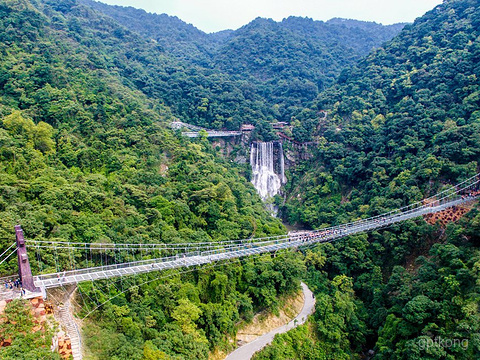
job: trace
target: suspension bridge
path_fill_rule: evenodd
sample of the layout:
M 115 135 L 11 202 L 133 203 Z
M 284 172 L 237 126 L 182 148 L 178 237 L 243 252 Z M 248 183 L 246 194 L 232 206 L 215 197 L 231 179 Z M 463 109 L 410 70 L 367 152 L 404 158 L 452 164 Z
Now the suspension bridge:
M 182 136 L 183 135 L 190 138 L 195 138 L 201 136 L 201 131 L 204 131 L 205 136 L 210 137 L 229 137 L 242 136 L 242 131 L 213 130 L 204 128 L 186 123 L 178 121 L 173 121 L 170 125 L 172 129 L 187 129 L 191 131 L 182 132 Z
M 480 173 L 454 186 L 451 186 L 431 197 L 399 209 L 368 218 L 317 230 L 290 233 L 286 235 L 214 242 L 193 243 L 151 244 L 80 243 L 72 242 L 58 242 L 42 240 L 25 240 L 20 226 L 15 226 L 16 242 L 0 255 L 0 265 L 16 252 L 18 257 L 19 276 L 25 289 L 36 293 L 41 292 L 46 297 L 46 290 L 50 288 L 62 287 L 66 285 L 178 268 L 188 267 L 291 248 L 296 248 L 334 241 L 344 237 L 387 227 L 393 224 L 440 212 L 452 207 L 464 205 L 477 199 L 480 195 L 479 187 Z M 30 262 L 39 269 L 37 276 L 32 274 Z

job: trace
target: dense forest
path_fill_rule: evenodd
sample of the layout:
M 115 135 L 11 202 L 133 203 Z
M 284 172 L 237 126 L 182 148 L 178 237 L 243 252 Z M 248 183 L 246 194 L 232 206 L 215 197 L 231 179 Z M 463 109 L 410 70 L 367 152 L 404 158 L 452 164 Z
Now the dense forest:
M 480 108 L 480 21 L 479 1 L 446 1 L 404 29 L 401 34 L 350 69 L 342 72 L 337 83 L 318 96 L 314 107 L 303 111 L 302 126 L 320 142 L 313 159 L 292 171 L 284 214 L 290 223 L 297 222 L 317 227 L 380 214 L 422 199 L 479 172 L 480 150 L 479 122 Z M 311 324 L 279 338 L 274 346 L 258 355 L 257 359 L 300 359 L 346 358 L 374 350 L 375 359 L 471 359 L 479 357 L 478 329 L 480 284 L 478 270 L 480 259 L 478 229 L 480 215 L 475 207 L 461 222 L 447 226 L 429 225 L 422 221 L 409 222 L 372 234 L 352 237 L 320 248 L 316 255 L 322 259 L 321 266 L 312 264 L 307 272 L 310 286 L 317 287 L 318 307 Z M 456 346 L 446 346 L 440 339 L 457 339 Z M 328 112 L 327 118 L 316 116 L 322 108 Z
M 378 24 L 339 19 L 322 22 L 293 17 L 277 22 L 260 18 L 236 31 L 206 34 L 176 18 L 82 0 L 0 0 L 0 250 L 13 242 L 13 225 L 21 224 L 28 239 L 96 243 L 173 243 L 215 241 L 282 234 L 287 231 L 279 220 L 269 216 L 249 180 L 249 167 L 224 157 L 206 138 L 188 140 L 167 126 L 174 119 L 211 128 L 237 129 L 242 123 L 256 124 L 255 139 L 275 139 L 272 122 L 290 120 L 294 140 L 318 142 L 310 157 L 289 170 L 284 199 L 278 199 L 285 222 L 313 229 L 375 215 L 412 203 L 478 173 L 480 157 L 480 3 L 476 0 L 449 0 L 410 24 L 386 27 Z M 297 293 L 300 278 L 316 293 L 317 310 L 308 323 L 276 338 L 273 345 L 256 355 L 256 359 L 479 359 L 480 217 L 476 206 L 457 223 L 431 225 L 419 219 L 313 248 L 262 255 L 182 272 L 171 271 L 123 279 L 121 284 L 85 283 L 80 286 L 78 317 L 89 315 L 84 321 L 85 352 L 89 359 L 206 359 L 215 351 L 228 352 L 240 324 L 250 321 L 254 313 L 262 309 L 279 310 L 283 297 Z M 2 359 L 59 359 L 48 351 L 50 328 L 44 337 L 33 338 L 27 333 L 35 324 L 19 302 L 11 302 L 6 311 L 7 320 L 0 324 L 0 337 L 19 333 L 8 349 L 0 349 Z M 16 271 L 14 259 L 0 265 L 1 275 Z M 53 258 L 45 261 L 47 269 L 56 266 Z M 447 347 L 445 340 L 458 341 Z
M 127 77 L 125 72 L 141 74 L 142 68 L 131 55 L 142 56 L 140 51 L 132 51 L 133 43 L 155 59 L 151 62 L 166 69 L 160 53 L 136 36 L 75 2 L 31 2 L 19 0 L 0 3 L 0 82 L 2 90 L 0 100 L 0 247 L 7 248 L 13 240 L 15 224 L 21 224 L 28 239 L 81 242 L 124 243 L 194 242 L 253 237 L 285 233 L 282 223 L 268 215 L 253 187 L 242 175 L 244 168 L 236 167 L 220 157 L 205 139 L 192 143 L 169 130 L 167 124 L 173 117 L 171 110 L 158 99 L 148 96 L 136 88 L 134 77 Z M 258 307 L 274 307 L 279 294 L 296 291 L 298 274 L 296 259 L 281 263 L 278 258 L 269 264 L 253 260 L 246 264 L 245 272 L 236 282 L 219 273 L 206 273 L 202 278 L 172 291 L 173 308 L 155 310 L 158 322 L 156 326 L 141 326 L 153 316 L 135 308 L 136 329 L 149 329 L 132 339 L 131 348 L 128 352 L 114 348 L 104 352 L 92 345 L 99 358 L 114 358 L 116 351 L 122 351 L 122 359 L 142 358 L 146 341 L 164 337 L 193 336 L 186 327 L 184 332 L 172 327 L 176 305 L 193 306 L 200 316 L 191 320 L 203 321 L 204 325 L 195 339 L 203 350 L 215 345 L 233 330 L 240 315 L 245 317 Z M 201 311 L 198 297 L 185 304 L 185 291 L 200 292 L 193 287 L 218 286 L 221 293 L 201 298 L 203 306 L 210 307 Z M 218 312 L 238 306 L 238 315 L 228 312 L 229 322 L 218 330 L 214 328 L 216 309 L 210 304 L 220 304 Z M 17 360 L 25 350 L 24 338 L 19 337 L 4 355 Z M 1 265 L 3 275 L 16 271 L 15 258 Z M 137 334 L 124 327 L 112 329 L 108 321 L 103 330 L 128 335 Z M 185 339 L 184 348 L 177 346 L 168 348 L 169 353 L 185 353 L 192 340 Z M 136 304 L 128 293 L 126 298 L 118 298 L 119 304 Z M 109 33 L 116 30 L 124 41 L 113 42 Z M 262 280 L 254 275 L 267 266 L 271 267 Z M 84 293 L 93 297 L 94 289 L 84 289 Z M 31 356 L 49 358 L 38 352 Z M 146 294 L 136 292 L 145 300 Z M 105 342 L 101 336 L 94 341 Z M 220 335 L 209 336 L 216 330 Z
M 383 47 L 375 51 L 357 65 L 341 73 L 337 84 L 319 95 L 314 107 L 304 110 L 301 119 L 306 134 L 317 138 L 320 145 L 313 161 L 317 166 L 309 166 L 310 172 L 300 168 L 292 183 L 292 189 L 286 211 L 291 222 L 299 221 L 315 226 L 340 220 L 346 216 L 374 215 L 436 193 L 439 188 L 448 182 L 456 183 L 477 173 L 480 150 L 479 121 L 479 65 L 480 49 L 478 41 L 479 31 L 478 9 L 470 1 L 453 1 L 435 9 L 405 28 L 401 34 Z M 320 121 L 317 114 L 322 109 L 328 110 L 328 116 Z M 302 188 L 301 200 L 296 201 L 295 188 Z
M 267 19 L 258 18 L 238 30 L 227 30 L 219 33 L 207 34 L 176 18 L 165 15 L 151 14 L 139 9 L 111 6 L 89 0 L 80 1 L 113 18 L 126 27 L 148 39 L 155 41 L 163 49 L 176 58 L 205 71 L 224 75 L 239 89 L 245 98 L 263 102 L 262 111 L 268 121 L 288 121 L 318 95 L 323 90 L 332 84 L 343 69 L 353 64 L 397 34 L 405 24 L 385 26 L 375 23 L 341 19 L 335 19 L 325 22 L 304 18 L 290 17 L 280 22 Z M 208 127 L 220 127 L 225 126 L 231 129 L 238 129 L 239 122 L 256 124 L 262 121 L 257 112 L 257 118 L 248 119 L 242 109 L 240 118 L 233 123 L 219 122 L 219 118 L 209 113 L 217 107 L 218 92 L 215 97 L 205 95 L 207 112 L 202 124 Z M 259 135 L 269 137 L 275 136 L 265 130 Z M 218 103 L 224 107 L 227 98 Z M 261 125 L 268 128 L 268 122 Z M 206 87 L 204 81 L 201 86 Z M 181 116 L 187 114 L 177 113 Z
M 2 147 L 2 243 L 11 237 L 11 223 L 21 221 L 28 237 L 62 238 L 96 241 L 103 236 L 120 242 L 133 234 L 139 239 L 162 238 L 168 241 L 191 238 L 208 239 L 255 236 L 283 231 L 279 221 L 268 217 L 251 185 L 226 160 L 219 158 L 208 142 L 189 143 L 166 128 L 173 115 L 168 107 L 136 90 L 120 70 L 108 70 L 107 62 L 114 68 L 117 54 L 108 55 L 109 38 L 79 24 L 76 33 L 70 30 L 71 22 L 62 13 L 45 4 L 40 10 L 27 2 L 19 1 L 2 5 L 1 79 Z M 109 28 L 103 19 L 90 14 L 89 22 Z M 68 11 L 89 12 L 81 6 L 76 10 L 68 7 Z M 83 37 L 76 39 L 77 33 L 83 31 Z M 229 228 L 234 232 L 221 234 Z M 152 233 L 162 228 L 164 233 Z M 225 224 L 219 227 L 218 220 Z M 127 51 L 128 43 L 122 50 Z

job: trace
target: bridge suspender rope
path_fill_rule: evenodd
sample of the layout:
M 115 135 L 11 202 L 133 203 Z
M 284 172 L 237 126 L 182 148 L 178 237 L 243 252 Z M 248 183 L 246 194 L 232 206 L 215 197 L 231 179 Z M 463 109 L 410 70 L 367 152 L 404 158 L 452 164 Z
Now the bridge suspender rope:
M 20 226 L 16 226 L 19 265 L 22 281 L 34 290 L 52 288 L 81 282 L 98 280 L 182 267 L 187 267 L 257 254 L 333 241 L 350 235 L 382 228 L 404 221 L 425 215 L 439 212 L 451 207 L 461 205 L 474 200 L 479 196 L 478 185 L 480 180 L 478 174 L 454 187 L 449 188 L 423 201 L 367 219 L 363 219 L 349 223 L 313 231 L 291 233 L 287 235 L 253 239 L 233 240 L 218 242 L 190 243 L 178 244 L 96 244 L 38 241 L 29 241 L 37 248 L 62 249 L 72 251 L 84 251 L 89 250 L 92 257 L 92 250 L 98 252 L 103 263 L 103 253 L 113 252 L 115 259 L 117 250 L 144 252 L 151 251 L 158 255 L 169 251 L 180 252 L 173 256 L 166 256 L 145 260 L 133 261 L 117 264 L 100 266 L 39 275 L 32 277 L 28 260 L 23 233 Z M 88 262 L 88 251 L 87 256 L 87 266 L 94 263 L 92 258 Z M 108 257 L 104 260 L 107 264 Z
M 17 248 L 15 248 L 12 252 L 0 261 L 0 265 L 11 257 L 17 250 Z M 15 243 L 14 243 L 4 251 L 0 256 L 0 258 L 9 250 L 17 244 Z

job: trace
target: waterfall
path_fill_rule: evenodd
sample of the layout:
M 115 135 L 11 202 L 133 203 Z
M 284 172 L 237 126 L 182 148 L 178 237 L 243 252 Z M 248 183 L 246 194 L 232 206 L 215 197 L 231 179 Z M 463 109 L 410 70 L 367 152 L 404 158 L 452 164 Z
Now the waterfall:
M 276 195 L 279 191 L 282 184 L 286 183 L 286 180 L 284 172 L 284 158 L 281 143 L 279 143 L 279 154 L 277 157 L 279 163 L 275 167 L 274 142 L 257 142 L 251 144 L 250 163 L 252 167 L 252 181 L 260 196 L 264 201 Z M 278 173 L 275 170 L 277 167 Z

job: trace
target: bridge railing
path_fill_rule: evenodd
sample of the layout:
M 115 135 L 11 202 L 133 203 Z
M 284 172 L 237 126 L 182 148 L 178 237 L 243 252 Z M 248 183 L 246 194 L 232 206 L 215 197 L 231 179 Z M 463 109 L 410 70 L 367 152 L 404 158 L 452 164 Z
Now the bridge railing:
M 231 253 L 244 250 L 264 248 L 270 246 L 284 243 L 288 241 L 294 241 L 295 239 L 302 238 L 302 236 L 295 235 L 297 236 L 282 239 L 278 238 L 257 242 L 231 243 L 224 247 L 207 248 L 202 251 L 193 251 L 173 256 L 135 261 L 124 263 L 92 267 L 76 270 L 71 270 L 50 274 L 45 274 L 36 276 L 37 280 L 56 280 L 60 285 L 64 283 L 66 278 L 73 276 L 87 275 L 93 272 L 102 272 L 129 268 L 143 266 L 154 265 L 160 263 L 165 263 L 196 256 L 206 257 L 214 255 Z
M 39 278 L 46 279 L 50 279 L 66 277 L 73 275 L 78 275 L 87 274 L 93 271 L 106 271 L 153 264 L 161 262 L 168 262 L 187 257 L 198 256 L 205 256 L 246 250 L 254 248 L 264 248 L 281 244 L 285 244 L 292 247 L 297 243 L 327 241 L 361 231 L 366 231 L 371 229 L 384 227 L 410 217 L 415 216 L 420 216 L 424 214 L 443 210 L 442 203 L 452 207 L 452 201 L 457 204 L 472 200 L 468 198 L 453 200 L 443 199 L 432 207 L 431 204 L 412 209 L 396 214 L 378 219 L 372 219 L 357 222 L 345 225 L 340 225 L 314 231 L 256 239 L 252 239 L 232 241 L 227 241 L 219 243 L 203 243 L 204 246 L 191 247 L 181 246 L 176 248 L 185 252 L 171 256 L 141 260 L 109 265 L 90 267 L 78 270 L 70 270 L 48 275 L 39 275 Z
M 164 244 L 95 244 L 59 242 L 55 243 L 55 247 L 71 248 L 79 250 L 110 250 L 127 249 L 164 251 L 182 251 L 182 253 L 173 255 L 109 265 L 91 267 L 36 276 L 40 281 L 51 281 L 50 286 L 57 281 L 60 286 L 67 277 L 69 282 L 79 281 L 77 277 L 88 276 L 94 273 L 112 272 L 96 277 L 100 279 L 118 275 L 114 271 L 128 268 L 140 272 L 150 271 L 145 267 L 150 265 L 152 270 L 161 264 L 170 264 L 174 267 L 196 264 L 202 264 L 206 262 L 232 258 L 281 249 L 323 242 L 328 242 L 348 235 L 380 228 L 405 220 L 414 218 L 425 214 L 439 212 L 446 208 L 468 202 L 477 198 L 480 192 L 474 191 L 473 197 L 466 191 L 473 187 L 478 188 L 479 178 L 475 176 L 453 187 L 449 187 L 431 198 L 405 206 L 405 207 L 365 219 L 361 219 L 348 223 L 310 231 L 258 238 L 253 238 L 215 242 Z M 34 243 L 38 247 L 44 247 L 53 246 L 39 241 Z M 133 272 L 124 272 L 119 275 L 127 275 Z M 184 259 L 192 259 L 192 261 L 181 261 Z M 80 281 L 86 280 L 80 277 Z
M 143 251 L 183 251 L 187 252 L 196 251 L 203 251 L 218 248 L 224 248 L 233 247 L 239 244 L 257 243 L 260 244 L 279 239 L 285 239 L 290 236 L 287 234 L 257 238 L 253 238 L 230 240 L 214 242 L 182 243 L 172 243 L 150 244 L 146 243 L 138 244 L 133 243 L 127 244 L 101 243 L 82 243 L 39 241 L 28 241 L 28 244 L 36 248 L 54 248 L 75 249 L 87 251 L 116 250 L 120 250 L 125 249 Z M 467 189 L 479 183 L 477 176 L 474 176 L 455 186 L 446 189 L 434 196 L 418 202 L 413 203 L 398 209 L 367 218 L 354 221 L 347 223 L 309 231 L 315 233 L 332 230 L 353 228 L 374 221 L 382 221 L 386 218 L 412 213 L 422 209 L 429 209 L 443 204 L 456 198 L 460 198 L 459 192 Z
M 36 278 L 40 280 L 57 280 L 61 285 L 65 279 L 71 276 L 86 275 L 90 274 L 93 272 L 100 272 L 123 269 L 138 266 L 149 265 L 161 262 L 167 262 L 177 260 L 182 257 L 179 254 L 174 256 L 144 260 L 136 261 L 125 263 L 116 264 L 99 266 L 91 267 L 75 270 L 69 270 L 61 272 L 50 274 L 45 274 L 37 275 Z
M 347 227 L 356 226 L 373 220 L 377 220 L 396 215 L 397 214 L 407 214 L 423 208 L 429 208 L 441 205 L 455 198 L 461 197 L 460 192 L 465 191 L 472 187 L 477 185 L 480 181 L 478 177 L 479 173 L 454 186 L 450 187 L 433 196 L 397 209 L 371 217 L 365 219 L 361 219 L 348 223 L 336 226 L 333 226 L 325 229 L 334 229 L 340 227 Z M 322 231 L 323 229 L 314 231 Z
M 140 250 L 147 251 L 154 250 L 161 251 L 180 250 L 178 251 L 186 250 L 190 251 L 204 249 L 210 249 L 227 246 L 233 246 L 240 243 L 245 243 L 271 241 L 288 237 L 287 233 L 281 235 L 269 236 L 265 237 L 229 240 L 225 240 L 216 242 L 173 243 L 163 243 L 159 244 L 139 243 L 120 244 L 110 243 L 87 243 L 57 242 L 42 240 L 28 241 L 29 245 L 34 248 L 46 248 L 69 249 L 69 248 L 87 251 L 99 251 L 103 250 L 107 251 L 112 250 Z
M 415 212 L 408 211 L 386 218 L 384 223 L 372 221 L 344 229 L 336 229 L 319 233 L 309 232 L 291 235 L 288 239 L 279 239 L 260 242 L 232 244 L 230 248 L 219 248 L 198 252 L 179 254 L 169 257 L 145 260 L 77 270 L 60 273 L 37 276 L 35 281 L 39 286 L 50 287 L 60 286 L 64 284 L 92 280 L 104 279 L 115 276 L 129 275 L 163 269 L 204 264 L 208 262 L 223 260 L 274 251 L 287 248 L 305 246 L 321 242 L 329 242 L 347 235 L 380 228 L 396 222 L 441 210 L 447 207 L 466 202 L 472 200 L 465 198 L 450 201 L 432 208 L 424 208 L 416 209 Z M 120 269 L 132 268 L 129 272 L 120 272 Z

